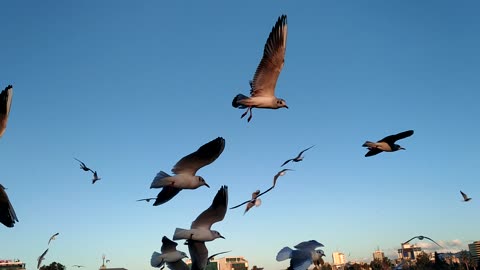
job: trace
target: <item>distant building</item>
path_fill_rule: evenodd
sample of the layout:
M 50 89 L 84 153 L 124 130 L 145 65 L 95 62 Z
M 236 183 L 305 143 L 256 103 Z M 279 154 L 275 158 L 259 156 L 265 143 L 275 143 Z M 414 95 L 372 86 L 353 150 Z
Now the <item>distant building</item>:
M 479 263 L 480 257 L 480 241 L 476 241 L 468 245 L 469 249 L 469 251 L 474 260 L 478 263 Z
M 381 261 L 383 261 L 383 259 L 385 256 L 384 257 L 384 252 L 379 250 L 376 250 L 375 252 L 374 250 L 373 257 L 374 260 L 377 259 Z
M 0 260 L 0 270 L 26 270 L 26 264 L 22 262 L 19 260 Z
M 402 248 L 397 250 L 398 254 L 398 258 L 401 259 L 415 260 L 416 258 L 422 251 L 421 247 L 420 247 L 406 243 L 407 244 L 402 244 Z
M 345 264 L 345 255 L 343 253 L 339 252 L 334 252 L 332 253 L 333 265 L 336 266 L 340 266 Z
M 248 262 L 244 257 L 240 256 L 237 256 L 239 257 L 225 257 L 218 259 L 214 259 L 209 261 L 205 269 L 206 270 L 248 270 L 249 264 L 248 266 Z M 192 260 L 188 259 L 184 262 L 190 266 Z

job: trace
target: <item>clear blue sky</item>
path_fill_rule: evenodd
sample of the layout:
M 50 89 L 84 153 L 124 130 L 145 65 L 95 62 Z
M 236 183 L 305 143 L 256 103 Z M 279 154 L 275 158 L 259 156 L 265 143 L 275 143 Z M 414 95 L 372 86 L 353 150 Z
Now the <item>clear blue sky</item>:
M 294 171 L 279 179 L 276 189 L 262 197 L 264 203 L 243 216 L 243 208 L 229 211 L 223 221 L 212 226 L 226 237 L 206 244 L 211 253 L 233 250 L 229 255 L 244 255 L 252 264 L 271 269 L 286 268 L 287 262 L 275 262 L 275 255 L 283 247 L 314 238 L 324 244 L 328 262 L 333 251 L 342 251 L 352 259 L 370 258 L 377 245 L 392 257 L 402 242 L 416 235 L 427 235 L 457 250 L 478 239 L 480 199 L 478 125 L 480 75 L 479 3 L 475 1 L 351 1 L 238 1 L 193 1 L 23 1 L 1 2 L 2 23 L 0 29 L 0 86 L 14 85 L 14 95 L 7 131 L 0 140 L 0 183 L 5 186 L 20 221 L 11 229 L 0 226 L 0 257 L 4 259 L 18 258 L 26 262 L 29 270 L 35 269 L 37 257 L 46 249 L 49 236 L 58 231 L 61 235 L 51 244 L 45 263 L 56 261 L 68 266 L 78 263 L 97 270 L 103 253 L 111 260 L 110 266 L 151 270 L 149 263 L 152 252 L 160 249 L 162 235 L 172 237 L 175 227 L 188 228 L 193 220 L 209 205 L 221 185 L 228 185 L 230 207 L 247 199 L 255 189 L 265 190 L 284 161 L 310 145 L 317 145 L 306 153 L 305 161 L 289 165 Z M 232 98 L 239 93 L 248 94 L 250 80 L 261 58 L 265 41 L 280 14 L 288 14 L 288 35 L 285 65 L 277 83 L 276 95 L 286 100 L 290 110 L 254 110 L 251 123 L 239 118 L 243 111 L 231 107 Z M 198 172 L 212 187 L 182 192 L 167 204 L 156 207 L 135 200 L 157 195 L 158 190 L 149 190 L 150 182 L 159 170 L 169 171 L 180 158 L 218 136 L 226 138 L 225 150 L 218 160 Z M 408 150 L 365 158 L 364 140 L 372 140 L 413 128 L 414 136 L 398 142 Z M 102 179 L 92 186 L 91 174 L 81 171 L 73 156 L 99 172 Z M 462 203 L 459 189 L 474 197 L 469 204 Z M 178 249 L 188 251 L 181 241 Z

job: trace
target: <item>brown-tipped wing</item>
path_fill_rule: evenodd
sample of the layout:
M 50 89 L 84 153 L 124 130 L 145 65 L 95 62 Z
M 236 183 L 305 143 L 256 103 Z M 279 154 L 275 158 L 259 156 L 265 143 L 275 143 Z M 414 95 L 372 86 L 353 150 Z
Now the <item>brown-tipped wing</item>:
M 169 186 L 166 186 L 162 188 L 162 189 L 158 194 L 153 206 L 157 206 L 167 202 L 168 201 L 178 194 L 182 189 L 177 188 Z
M 204 270 L 207 264 L 208 260 L 208 251 L 206 247 L 204 242 L 191 240 L 188 240 L 188 247 L 192 263 L 191 266 L 191 270 Z
M 161 252 L 164 253 L 177 251 L 176 250 L 177 243 L 171 240 L 165 236 L 162 237 L 162 241 Z
M 287 16 L 282 14 L 278 19 L 270 34 L 265 44 L 263 56 L 256 70 L 251 86 L 252 88 L 250 92 L 251 96 L 274 96 L 275 88 L 279 75 L 283 67 L 286 48 L 287 32 Z
M 14 227 L 14 223 L 19 221 L 18 220 L 18 219 L 15 212 L 13 207 L 3 187 L 3 186 L 0 185 L 0 222 L 6 226 L 10 228 Z
M 6 129 L 9 114 L 13 95 L 13 87 L 9 84 L 0 94 L 0 137 L 3 135 Z
M 377 142 L 385 142 L 389 144 L 393 144 L 394 143 L 398 140 L 403 139 L 410 136 L 414 134 L 414 132 L 413 130 L 409 130 L 397 134 L 388 136 L 384 138 Z
M 196 151 L 184 157 L 177 162 L 171 171 L 176 174 L 187 173 L 193 175 L 201 168 L 211 163 L 217 159 L 223 151 L 225 146 L 225 141 L 221 136 L 201 146 L 197 151 Z
M 213 223 L 223 220 L 225 216 L 227 210 L 228 200 L 228 186 L 222 186 L 219 190 L 214 198 L 212 203 L 210 207 L 201 213 L 192 223 L 191 228 L 205 228 L 210 229 Z
M 369 150 L 365 155 L 365 157 L 373 156 L 378 154 L 382 152 L 383 151 L 377 148 L 373 148 Z
M 468 197 L 464 192 L 460 191 L 460 192 L 463 197 L 465 201 L 466 199 L 467 201 Z

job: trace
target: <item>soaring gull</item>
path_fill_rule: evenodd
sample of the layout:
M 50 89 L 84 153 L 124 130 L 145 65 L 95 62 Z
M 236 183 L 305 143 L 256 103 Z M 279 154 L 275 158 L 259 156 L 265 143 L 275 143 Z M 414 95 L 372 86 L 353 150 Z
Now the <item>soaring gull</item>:
M 400 150 L 404 150 L 406 149 L 397 144 L 395 144 L 396 141 L 410 136 L 414 134 L 414 130 L 409 130 L 400 133 L 388 136 L 376 142 L 366 141 L 362 146 L 367 148 L 370 151 L 365 154 L 365 157 L 373 156 L 382 152 L 394 152 Z

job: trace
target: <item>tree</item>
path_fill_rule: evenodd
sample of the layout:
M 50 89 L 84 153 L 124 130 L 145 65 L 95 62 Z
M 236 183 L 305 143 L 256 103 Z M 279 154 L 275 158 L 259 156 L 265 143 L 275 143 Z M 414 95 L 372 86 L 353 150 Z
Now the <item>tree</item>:
M 65 266 L 61 264 L 56 262 L 52 262 L 51 264 L 47 266 L 45 265 L 41 267 L 40 266 L 40 270 L 66 270 L 66 267 Z
M 415 269 L 422 270 L 429 269 L 433 269 L 433 264 L 430 260 L 429 255 L 422 251 L 416 258 L 416 265 Z
M 372 262 L 371 260 L 370 266 L 372 269 L 373 270 L 381 270 L 383 269 L 382 262 L 380 259 L 375 258 Z
M 462 250 L 459 255 L 459 258 L 462 265 L 468 270 L 470 270 L 470 268 L 475 269 L 477 264 L 476 263 L 474 259 L 471 255 L 471 253 L 465 250 Z

